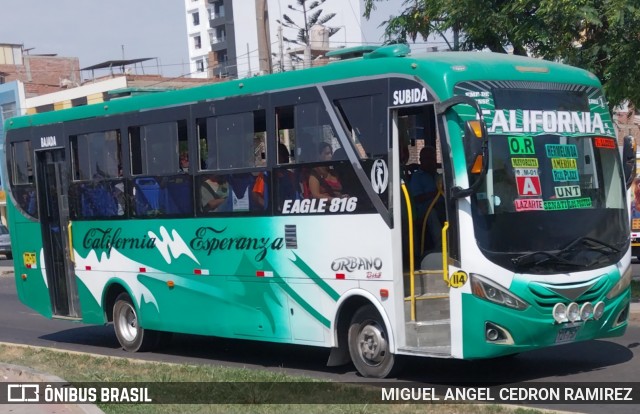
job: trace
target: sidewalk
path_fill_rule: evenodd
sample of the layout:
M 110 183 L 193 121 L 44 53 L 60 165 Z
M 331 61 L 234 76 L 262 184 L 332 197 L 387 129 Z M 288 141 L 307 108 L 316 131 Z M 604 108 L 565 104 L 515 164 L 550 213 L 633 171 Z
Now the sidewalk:
M 0 406 L 0 411 L 15 414 L 103 414 L 105 413 L 95 405 L 91 404 L 46 404 L 4 404 Z M 4 382 L 9 383 L 14 382 L 18 383 L 25 382 L 66 382 L 62 379 L 52 375 L 42 373 L 25 367 L 8 364 L 0 364 L 0 383 Z M 8 392 L 3 389 L 2 393 Z

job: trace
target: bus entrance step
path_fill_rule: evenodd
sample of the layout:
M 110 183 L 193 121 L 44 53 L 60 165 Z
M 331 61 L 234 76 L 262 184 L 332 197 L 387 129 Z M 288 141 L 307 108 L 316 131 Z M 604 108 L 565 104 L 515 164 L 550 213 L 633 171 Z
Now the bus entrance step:
M 442 272 L 435 274 L 416 274 L 414 278 L 414 287 L 416 295 L 429 294 L 449 294 L 449 288 L 442 276 Z M 410 295 L 410 282 L 408 276 L 405 280 L 405 296 Z M 415 271 L 420 272 L 420 269 Z
M 405 324 L 406 340 L 406 345 L 409 347 L 417 347 L 421 348 L 426 347 L 434 347 L 451 346 L 450 330 L 450 318 L 441 320 L 426 322 L 408 322 Z
M 448 295 L 422 295 L 416 297 L 416 321 L 426 322 L 449 319 L 450 315 L 450 305 Z M 405 321 L 411 321 L 411 302 L 409 297 L 405 299 L 404 307 L 405 315 Z

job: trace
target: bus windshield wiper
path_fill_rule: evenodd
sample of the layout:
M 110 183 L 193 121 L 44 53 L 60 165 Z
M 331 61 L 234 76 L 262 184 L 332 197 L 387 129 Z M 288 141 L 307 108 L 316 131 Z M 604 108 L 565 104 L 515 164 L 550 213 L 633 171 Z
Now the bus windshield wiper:
M 619 249 L 609 244 L 599 240 L 590 237 L 582 236 L 584 237 L 579 237 L 573 241 L 568 245 L 558 252 L 560 254 L 568 252 L 580 246 L 587 250 L 599 252 L 607 256 L 621 252 Z
M 528 253 L 511 259 L 513 264 L 520 268 L 523 267 L 528 268 L 538 266 L 542 264 L 551 262 L 557 264 L 579 267 L 583 267 L 584 265 L 580 263 L 576 263 L 561 257 L 556 252 L 542 251 L 535 251 L 537 252 Z
M 557 253 L 560 254 L 566 254 L 577 250 L 576 256 L 580 252 L 594 252 L 599 253 L 602 255 L 595 258 L 587 263 L 586 266 L 589 267 L 601 262 L 606 259 L 621 252 L 619 249 L 609 244 L 587 236 L 577 238 L 564 248 Z

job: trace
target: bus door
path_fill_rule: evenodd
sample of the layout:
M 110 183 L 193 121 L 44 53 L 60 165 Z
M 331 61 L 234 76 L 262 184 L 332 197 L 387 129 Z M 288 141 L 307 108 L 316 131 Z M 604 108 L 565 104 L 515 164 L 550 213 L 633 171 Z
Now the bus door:
M 401 180 L 399 196 L 400 202 L 402 237 L 406 335 L 406 344 L 410 347 L 419 347 L 426 351 L 430 348 L 436 352 L 445 352 L 450 343 L 450 319 L 449 290 L 443 276 L 443 257 L 447 250 L 443 231 L 446 221 L 445 194 L 440 141 L 436 126 L 435 106 L 431 104 L 392 109 L 392 133 L 398 145 L 399 166 L 396 172 Z
M 37 187 L 39 204 L 44 256 L 46 267 L 46 275 L 52 306 L 53 317 L 80 318 L 80 312 L 78 294 L 70 252 L 71 247 L 69 243 L 68 175 L 64 149 L 51 149 L 36 152 L 37 166 Z

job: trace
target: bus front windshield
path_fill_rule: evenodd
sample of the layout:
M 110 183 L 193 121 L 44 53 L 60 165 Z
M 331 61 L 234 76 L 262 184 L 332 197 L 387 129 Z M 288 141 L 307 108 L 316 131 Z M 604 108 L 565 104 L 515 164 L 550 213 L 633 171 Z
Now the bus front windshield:
M 481 187 L 472 198 L 475 235 L 478 245 L 485 256 L 496 263 L 518 273 L 547 273 L 593 269 L 617 262 L 628 248 L 628 218 L 625 203 L 625 189 L 617 143 L 605 126 L 609 120 L 608 113 L 594 115 L 589 108 L 589 98 L 560 91 L 556 93 L 557 97 L 570 97 L 562 102 L 547 91 L 540 91 L 539 100 L 535 98 L 537 91 L 527 91 L 526 100 L 521 90 L 492 91 L 495 110 L 489 126 L 489 158 L 487 175 Z

